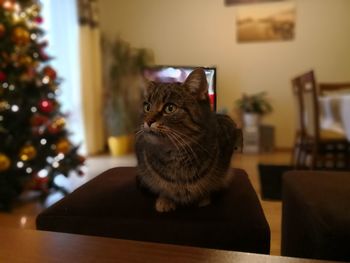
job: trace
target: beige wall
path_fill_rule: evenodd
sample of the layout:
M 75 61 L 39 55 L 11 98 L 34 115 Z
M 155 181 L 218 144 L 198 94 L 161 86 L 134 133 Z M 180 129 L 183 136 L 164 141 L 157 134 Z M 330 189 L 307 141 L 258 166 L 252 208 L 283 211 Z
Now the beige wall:
M 251 93 L 265 90 L 269 93 L 275 111 L 265 118 L 264 122 L 275 125 L 277 147 L 288 147 L 292 145 L 295 125 L 290 83 L 290 78 L 311 68 L 315 69 L 318 80 L 323 81 L 350 81 L 350 0 L 296 0 L 297 8 L 297 15 L 296 36 L 294 41 L 286 42 L 274 42 L 238 44 L 235 35 L 236 31 L 235 18 L 237 7 L 226 7 L 223 0 L 100 0 L 100 11 L 101 29 L 107 36 L 111 37 L 118 34 L 135 46 L 151 48 L 155 52 L 156 64 L 204 65 L 216 65 L 218 70 L 218 108 L 226 107 L 230 112 L 233 108 L 234 102 L 242 92 Z

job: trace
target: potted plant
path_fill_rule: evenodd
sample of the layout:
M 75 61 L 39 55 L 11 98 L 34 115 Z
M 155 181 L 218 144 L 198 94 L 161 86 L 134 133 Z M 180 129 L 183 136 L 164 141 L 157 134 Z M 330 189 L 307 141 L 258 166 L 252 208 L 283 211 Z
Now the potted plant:
M 267 97 L 267 93 L 265 92 L 261 92 L 251 95 L 243 94 L 241 98 L 236 101 L 236 105 L 238 109 L 242 112 L 243 116 L 243 123 L 245 127 L 250 126 L 255 126 L 255 127 L 259 125 L 260 119 L 261 116 L 271 112 L 272 111 L 272 107 Z
M 128 153 L 131 149 L 133 134 L 138 124 L 140 99 L 143 83 L 143 69 L 153 61 L 153 57 L 151 52 L 145 49 L 141 49 L 134 48 L 128 43 L 120 38 L 118 38 L 112 42 L 104 41 L 105 58 L 107 75 L 104 110 L 108 137 L 108 143 L 110 151 L 112 155 L 122 155 Z

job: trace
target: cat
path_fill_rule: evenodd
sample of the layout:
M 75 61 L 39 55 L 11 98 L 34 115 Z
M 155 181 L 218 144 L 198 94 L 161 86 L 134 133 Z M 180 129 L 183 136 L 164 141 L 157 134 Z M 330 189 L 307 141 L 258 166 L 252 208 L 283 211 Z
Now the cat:
M 184 83 L 163 83 L 149 82 L 145 92 L 142 117 L 142 123 L 135 136 L 135 150 L 138 162 L 137 177 L 139 184 L 159 196 L 155 204 L 155 209 L 159 212 L 166 212 L 175 210 L 178 205 L 193 205 L 204 206 L 210 204 L 210 195 L 228 185 L 231 179 L 228 170 L 230 166 L 231 158 L 238 134 L 236 126 L 232 119 L 226 115 L 217 114 L 211 110 L 208 94 L 208 85 L 205 73 L 201 67 L 191 72 Z

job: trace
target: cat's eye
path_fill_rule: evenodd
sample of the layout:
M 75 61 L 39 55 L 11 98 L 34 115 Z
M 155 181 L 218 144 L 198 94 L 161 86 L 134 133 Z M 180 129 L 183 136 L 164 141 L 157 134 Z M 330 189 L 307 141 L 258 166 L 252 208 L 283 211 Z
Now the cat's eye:
M 143 108 L 144 108 L 144 112 L 149 112 L 151 108 L 151 104 L 147 102 L 145 102 Z
M 166 104 L 164 108 L 164 112 L 168 114 L 172 113 L 176 111 L 177 107 L 175 104 L 169 103 L 167 104 Z

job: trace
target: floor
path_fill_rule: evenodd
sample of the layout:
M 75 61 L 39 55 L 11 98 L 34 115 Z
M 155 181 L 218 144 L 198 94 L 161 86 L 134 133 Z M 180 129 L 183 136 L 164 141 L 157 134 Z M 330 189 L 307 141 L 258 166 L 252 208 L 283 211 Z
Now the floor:
M 44 208 L 54 203 L 63 196 L 58 193 L 52 193 L 46 201 L 41 201 L 37 194 L 30 192 L 21 196 L 15 206 L 11 213 L 0 212 L 0 227 L 7 227 L 29 229 L 35 229 L 35 220 L 36 216 Z M 100 156 L 88 157 L 87 162 L 86 173 L 84 177 L 73 176 L 68 181 L 64 178 L 60 178 L 60 183 L 69 187 L 73 190 L 82 184 L 91 179 L 103 171 L 110 168 L 118 166 L 136 166 L 135 156 L 131 155 L 118 158 L 104 155 Z M 242 168 L 246 170 L 255 189 L 259 194 L 260 188 L 257 167 L 257 163 L 282 164 L 287 164 L 290 159 L 290 154 L 286 152 L 276 152 L 276 153 L 253 155 L 243 154 L 239 154 L 234 157 L 233 166 L 238 168 Z M 266 201 L 260 200 L 271 230 L 271 255 L 280 255 L 281 215 L 281 202 L 277 201 Z

